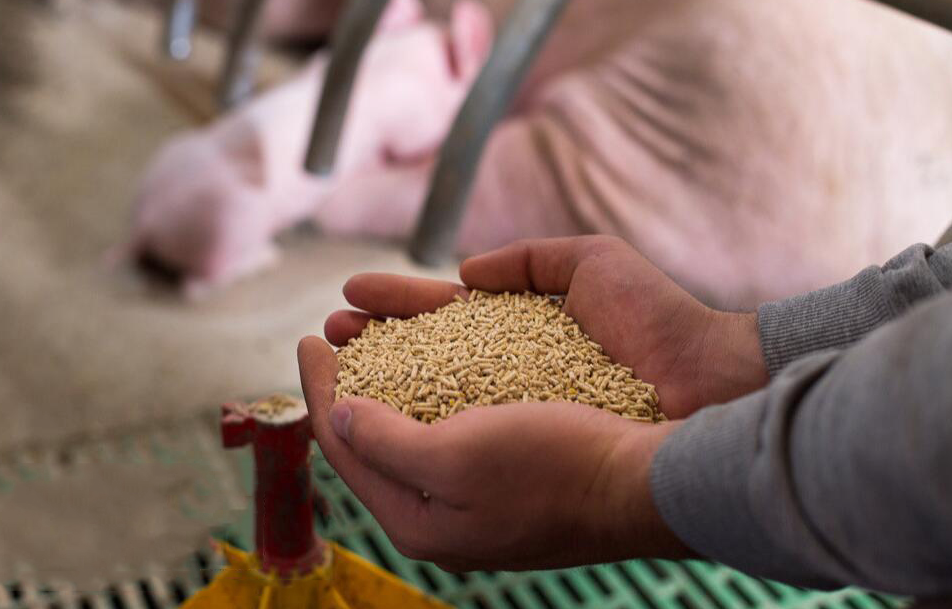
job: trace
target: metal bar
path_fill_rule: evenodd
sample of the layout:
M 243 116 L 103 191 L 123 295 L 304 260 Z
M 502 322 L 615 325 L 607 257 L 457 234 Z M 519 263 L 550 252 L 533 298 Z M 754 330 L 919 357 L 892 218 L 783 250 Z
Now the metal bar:
M 421 264 L 435 265 L 452 253 L 456 235 L 482 152 L 492 129 L 507 110 L 527 71 L 567 2 L 563 0 L 521 0 L 511 11 L 498 37 L 491 55 L 463 105 L 443 146 L 438 164 L 431 182 L 429 194 L 410 247 L 411 256 Z
M 192 47 L 191 37 L 194 27 L 197 0 L 172 0 L 167 12 L 163 33 L 162 46 L 163 50 L 170 58 L 180 61 L 187 59 L 191 53 Z
M 350 0 L 332 35 L 332 57 L 326 71 L 323 90 L 313 125 L 305 160 L 305 168 L 315 174 L 326 175 L 332 172 L 341 132 L 346 116 L 353 84 L 363 52 L 389 0 Z
M 948 0 L 873 0 L 943 28 L 952 31 L 952 3 Z
M 224 110 L 233 107 L 248 97 L 254 89 L 255 74 L 259 56 L 259 51 L 254 39 L 264 0 L 241 0 L 238 4 L 232 28 L 229 35 L 227 55 L 222 74 L 219 96 L 220 105 Z

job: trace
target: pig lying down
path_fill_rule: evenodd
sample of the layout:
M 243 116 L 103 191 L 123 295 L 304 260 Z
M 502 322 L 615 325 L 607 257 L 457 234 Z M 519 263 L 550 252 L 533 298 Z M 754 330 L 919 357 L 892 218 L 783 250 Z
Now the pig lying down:
M 138 193 L 131 246 L 134 254 L 146 254 L 183 272 L 187 294 L 198 295 L 276 261 L 278 254 L 272 238 L 280 231 L 307 218 L 322 217 L 324 228 L 353 227 L 368 210 L 365 205 L 350 206 L 346 201 L 381 201 L 378 233 L 408 232 L 413 219 L 407 210 L 418 205 L 425 188 L 429 163 L 490 50 L 493 29 L 488 13 L 478 3 L 462 0 L 454 7 L 448 28 L 423 20 L 422 7 L 414 0 L 394 0 L 381 21 L 380 31 L 365 55 L 339 148 L 335 175 L 320 179 L 303 171 L 303 159 L 327 60 L 321 53 L 296 77 L 208 127 L 174 138 L 160 150 L 146 173 Z
M 571 3 L 523 87 L 514 112 L 492 132 L 457 243 L 460 254 L 478 253 L 518 238 L 598 232 L 622 236 L 696 294 L 719 306 L 742 307 L 833 283 L 918 241 L 933 242 L 952 218 L 952 36 L 876 6 L 854 0 L 824 2 L 729 0 L 589 0 Z M 355 88 L 334 175 L 325 179 L 309 176 L 300 168 L 327 57 L 319 54 L 301 74 L 203 130 L 174 139 L 157 156 L 143 181 L 137 204 L 133 246 L 185 271 L 189 291 L 196 294 L 256 270 L 276 258 L 273 235 L 292 224 L 310 218 L 328 233 L 398 239 L 410 234 L 422 205 L 436 152 L 490 48 L 492 21 L 489 11 L 469 0 L 458 1 L 445 28 L 423 18 L 423 10 L 412 0 L 394 0 L 367 51 Z

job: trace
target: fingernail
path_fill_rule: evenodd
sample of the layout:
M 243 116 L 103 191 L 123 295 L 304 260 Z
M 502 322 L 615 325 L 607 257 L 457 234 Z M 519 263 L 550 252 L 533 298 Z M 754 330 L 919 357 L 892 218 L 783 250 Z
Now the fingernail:
M 331 425 L 337 435 L 346 442 L 349 442 L 349 432 L 352 415 L 352 411 L 348 406 L 342 405 L 335 405 L 330 412 L 330 419 Z

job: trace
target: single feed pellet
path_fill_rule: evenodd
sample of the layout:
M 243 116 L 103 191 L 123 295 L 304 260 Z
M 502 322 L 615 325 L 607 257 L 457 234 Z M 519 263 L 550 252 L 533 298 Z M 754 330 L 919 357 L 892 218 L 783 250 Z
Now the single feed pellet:
M 616 413 L 625 418 L 649 422 L 664 421 L 654 386 L 635 378 L 631 369 L 612 362 L 599 345 L 587 337 L 575 322 L 561 311 L 562 299 L 535 294 L 491 294 L 473 290 L 468 301 L 457 296 L 453 302 L 434 311 L 408 319 L 372 320 L 358 338 L 353 338 L 336 353 L 340 364 L 335 397 L 356 396 L 381 400 L 404 414 L 427 423 L 437 422 L 469 408 L 513 402 L 564 401 L 583 403 Z

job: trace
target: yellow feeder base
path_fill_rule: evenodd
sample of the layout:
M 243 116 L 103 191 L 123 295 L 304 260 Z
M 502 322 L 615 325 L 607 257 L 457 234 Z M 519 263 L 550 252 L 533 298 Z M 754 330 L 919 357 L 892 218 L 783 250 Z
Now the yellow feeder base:
M 327 560 L 309 574 L 284 581 L 275 574 L 267 574 L 260 571 L 256 556 L 223 543 L 218 545 L 229 564 L 210 584 L 183 604 L 182 609 L 414 609 L 450 609 L 449 605 L 407 584 L 388 572 L 332 542 L 326 541 L 327 547 Z

